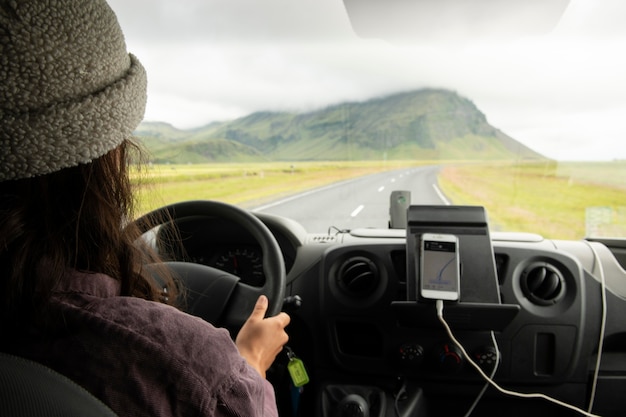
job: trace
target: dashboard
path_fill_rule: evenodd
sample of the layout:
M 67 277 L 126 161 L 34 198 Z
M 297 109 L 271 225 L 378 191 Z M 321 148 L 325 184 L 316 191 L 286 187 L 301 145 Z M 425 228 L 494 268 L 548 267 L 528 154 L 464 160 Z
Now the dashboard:
M 268 375 L 275 387 L 281 416 L 440 416 L 465 415 L 485 383 L 439 322 L 434 303 L 414 296 L 407 230 L 361 229 L 328 234 L 309 234 L 292 219 L 256 213 L 278 241 L 287 269 L 287 297 L 300 297 L 301 305 L 284 305 L 293 319 L 288 329 L 291 349 L 304 361 L 311 382 L 295 393 L 284 376 L 286 360 L 278 361 Z M 585 410 L 593 395 L 595 413 L 606 416 L 624 414 L 626 399 L 620 394 L 626 387 L 626 296 L 625 247 L 622 241 L 552 241 L 533 234 L 494 233 L 489 239 L 487 259 L 492 259 L 494 277 L 464 268 L 460 302 L 444 303 L 443 316 L 470 357 L 489 375 L 497 364 L 494 380 L 507 389 L 527 393 L 542 393 Z M 177 234 L 162 233 L 162 237 L 175 236 L 177 240 L 164 238 L 159 250 L 173 260 L 201 263 L 235 274 L 249 285 L 262 285 L 264 279 L 261 249 L 249 232 L 235 224 L 218 218 L 199 216 L 177 220 Z M 490 387 L 477 405 L 473 415 L 527 415 L 531 412 L 561 416 L 581 414 L 541 399 L 523 399 L 505 395 Z M 598 369 L 599 340 L 604 340 Z M 357 414 L 365 407 L 368 414 Z

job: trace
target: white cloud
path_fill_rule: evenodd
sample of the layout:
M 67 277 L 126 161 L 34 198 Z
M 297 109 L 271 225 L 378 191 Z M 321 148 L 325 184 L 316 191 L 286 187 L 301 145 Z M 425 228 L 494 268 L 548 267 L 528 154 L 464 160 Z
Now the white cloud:
M 304 11 L 296 10 L 292 0 L 194 1 L 113 0 L 112 4 L 119 16 L 130 50 L 137 54 L 149 72 L 149 101 L 146 119 L 166 121 L 183 128 L 199 126 L 213 121 L 234 118 L 259 110 L 304 111 L 347 100 L 360 100 L 397 91 L 425 87 L 450 88 L 473 100 L 493 125 L 542 153 L 558 159 L 626 159 L 626 147 L 618 146 L 626 135 L 626 125 L 621 121 L 626 107 L 626 61 L 622 56 L 626 46 L 626 31 L 617 16 L 626 15 L 609 8 L 619 8 L 625 13 L 626 2 L 616 0 L 573 0 L 559 25 L 550 35 L 505 41 L 428 46 L 422 43 L 416 46 L 391 45 L 382 41 L 357 39 L 350 31 L 349 23 L 340 1 L 324 0 L 296 3 L 308 5 Z

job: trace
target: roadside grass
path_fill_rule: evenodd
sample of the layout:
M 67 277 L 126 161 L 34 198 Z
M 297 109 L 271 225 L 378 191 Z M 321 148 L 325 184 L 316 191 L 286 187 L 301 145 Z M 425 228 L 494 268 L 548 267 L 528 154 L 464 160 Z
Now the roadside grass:
M 518 163 L 514 165 L 497 163 L 461 164 L 447 166 L 440 172 L 439 186 L 453 204 L 466 205 L 482 205 L 486 207 L 492 230 L 516 231 L 538 233 L 548 238 L 567 239 L 579 239 L 588 236 L 626 236 L 626 162 L 551 162 L 541 163 Z
M 138 215 L 142 214 L 161 206 L 184 200 L 205 199 L 217 200 L 246 207 L 250 207 L 332 183 L 378 172 L 406 167 L 424 165 L 433 165 L 433 161 L 395 161 L 303 162 L 232 163 L 193 165 L 156 165 L 145 167 L 141 172 L 134 172 L 132 178 L 138 186 L 138 200 L 136 210 Z
M 388 161 L 227 163 L 188 165 L 157 165 L 144 167 L 142 171 L 133 173 L 133 179 L 138 186 L 137 215 L 167 204 L 192 199 L 213 199 L 250 208 L 277 199 L 332 183 L 378 172 L 406 167 L 437 164 L 444 166 L 439 175 L 439 186 L 453 204 L 486 206 L 492 230 L 538 233 L 547 238 L 566 239 L 578 239 L 588 236 L 626 236 L 626 162 L 540 162 L 512 164 L 508 162 L 463 163 L 456 161 Z

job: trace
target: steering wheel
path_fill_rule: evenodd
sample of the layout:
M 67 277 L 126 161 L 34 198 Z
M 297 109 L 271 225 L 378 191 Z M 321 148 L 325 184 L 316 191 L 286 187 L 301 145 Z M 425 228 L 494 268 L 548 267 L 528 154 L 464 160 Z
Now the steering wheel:
M 263 255 L 263 270 L 266 278 L 263 287 L 252 286 L 243 282 L 235 275 L 201 264 L 185 262 L 164 262 L 166 266 L 181 280 L 185 288 L 187 312 L 203 319 L 217 326 L 223 326 L 232 331 L 241 327 L 252 311 L 258 297 L 263 293 L 269 300 L 267 316 L 277 315 L 281 310 L 285 295 L 286 279 L 285 265 L 280 247 L 270 230 L 256 217 L 249 212 L 234 206 L 217 201 L 199 200 L 181 202 L 159 208 L 139 218 L 135 222 L 142 233 L 157 225 L 187 217 L 202 216 L 215 217 L 231 221 L 245 228 L 256 240 L 261 247 Z M 151 268 L 158 276 L 158 266 Z

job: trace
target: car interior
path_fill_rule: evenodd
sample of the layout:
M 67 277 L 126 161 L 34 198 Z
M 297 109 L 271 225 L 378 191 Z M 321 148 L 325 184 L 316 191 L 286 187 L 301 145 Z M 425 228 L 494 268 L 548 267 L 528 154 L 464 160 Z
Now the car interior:
M 586 236 L 575 239 L 543 236 L 542 232 L 503 230 L 491 222 L 491 207 L 481 204 L 450 204 L 421 200 L 424 192 L 398 179 L 410 177 L 413 166 L 386 170 L 386 189 L 375 197 L 384 214 L 383 226 L 326 223 L 327 230 L 313 230 L 298 219 L 299 207 L 285 213 L 193 195 L 143 214 L 133 221 L 143 230 L 143 242 L 155 249 L 178 278 L 186 296 L 183 310 L 230 331 L 234 339 L 259 295 L 266 294 L 270 301 L 269 316 L 285 310 L 290 316 L 289 342 L 268 372 L 282 417 L 345 417 L 544 416 L 623 416 L 626 411 L 626 241 L 623 236 Z M 471 36 L 513 39 L 552 31 L 570 4 L 569 0 L 533 1 L 478 1 L 469 9 L 465 1 L 346 0 L 339 2 L 354 37 L 381 39 L 391 43 L 432 38 L 442 42 L 470 42 Z M 0 357 L 0 415 L 115 415 L 108 407 L 66 378 L 38 364 L 5 354 Z M 352 193 L 347 191 L 326 203 L 330 212 Z M 124 30 L 129 26 L 119 1 L 110 3 L 119 14 Z M 383 178 L 373 174 L 364 178 L 374 184 Z M 128 30 L 129 42 L 142 25 Z M 148 227 L 157 219 L 170 219 L 156 227 Z M 464 29 L 449 39 L 450 28 Z M 243 23 L 254 20 L 241 11 Z M 445 161 L 430 172 L 436 176 Z
M 593 394 L 595 415 L 617 415 L 625 408 L 620 394 L 624 376 L 619 369 L 624 357 L 622 314 L 624 307 L 624 248 L 612 242 L 550 240 L 534 234 L 490 232 L 483 206 L 432 206 L 419 205 L 406 207 L 406 228 L 372 229 L 366 228 L 332 234 L 311 234 L 289 219 L 255 213 L 277 243 L 287 269 L 284 308 L 291 316 L 289 347 L 305 365 L 310 381 L 297 395 L 299 405 L 294 413 L 292 390 L 276 388 L 284 415 L 447 416 L 465 414 L 485 384 L 485 378 L 469 363 L 472 359 L 486 375 L 494 373 L 496 381 L 508 391 L 549 395 L 562 402 L 584 409 Z M 240 221 L 214 213 L 211 205 L 221 203 L 198 201 L 182 205 L 169 207 L 181 240 L 161 239 L 160 249 L 173 261 L 215 265 L 216 261 L 206 254 L 219 250 L 264 253 L 253 231 Z M 422 298 L 416 288 L 420 238 L 424 233 L 441 233 L 457 235 L 460 255 L 460 301 L 444 302 L 443 314 L 460 346 L 454 343 L 438 319 L 434 300 Z M 512 414 L 577 415 L 576 411 L 540 398 L 520 398 L 489 388 L 475 408 L 476 415 Z M 237 322 L 227 308 L 217 320 L 204 311 L 202 297 L 215 293 L 215 284 L 189 271 L 182 272 L 190 292 L 190 312 L 236 331 Z M 251 276 L 238 278 L 220 299 L 249 292 L 249 286 L 268 286 L 273 276 L 253 269 Z M 289 385 L 285 367 L 290 358 L 276 362 L 271 377 L 277 387 Z M 169 225 L 158 230 L 163 237 L 172 235 Z M 209 272 L 197 272 L 206 278 Z

